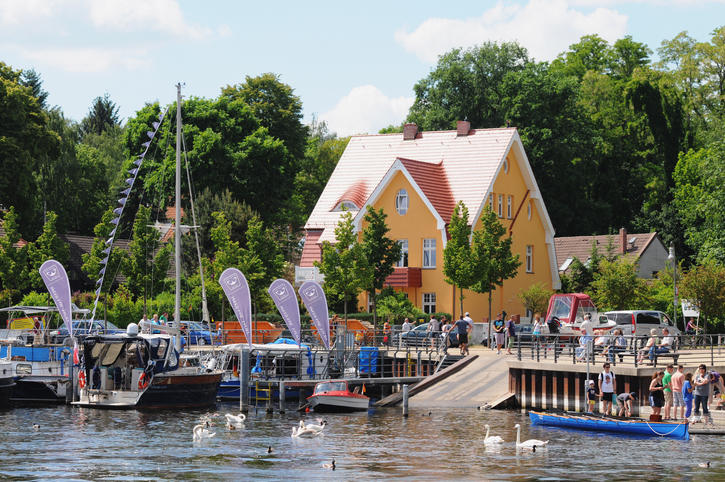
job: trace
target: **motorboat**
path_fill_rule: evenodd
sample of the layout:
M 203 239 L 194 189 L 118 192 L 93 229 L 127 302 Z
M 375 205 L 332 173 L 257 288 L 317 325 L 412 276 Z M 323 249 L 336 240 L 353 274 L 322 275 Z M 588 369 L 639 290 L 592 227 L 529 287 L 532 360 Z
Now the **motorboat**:
M 350 412 L 367 410 L 369 405 L 369 397 L 359 393 L 357 388 L 352 392 L 349 391 L 347 381 L 343 380 L 331 380 L 317 383 L 312 396 L 308 397 L 308 401 L 312 409 L 316 412 Z
M 8 405 L 14 386 L 15 386 L 11 361 L 5 357 L 4 359 L 0 359 L 0 407 Z
M 560 413 L 553 413 L 530 411 L 529 414 L 532 424 L 569 428 L 588 431 L 625 434 L 652 437 L 668 437 L 689 440 L 688 422 L 655 422 L 643 419 L 633 419 L 590 414 L 564 412 Z
M 138 332 L 137 324 L 131 323 L 123 335 L 103 335 L 87 337 L 83 342 L 84 365 L 78 375 L 79 399 L 73 405 L 97 408 L 141 408 L 154 409 L 200 407 L 214 404 L 216 399 L 223 372 L 211 365 L 204 365 L 188 357 L 180 355 L 175 346 L 175 338 L 181 334 Z M 155 331 L 176 329 L 154 324 Z M 141 327 L 150 330 L 150 324 Z

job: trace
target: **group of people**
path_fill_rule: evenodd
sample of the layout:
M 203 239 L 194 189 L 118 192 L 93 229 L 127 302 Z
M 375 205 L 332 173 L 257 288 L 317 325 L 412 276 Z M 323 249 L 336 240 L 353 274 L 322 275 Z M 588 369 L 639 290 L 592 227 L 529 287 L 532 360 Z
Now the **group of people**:
M 140 322 L 150 322 L 153 324 L 162 325 L 166 325 L 168 322 L 168 312 L 164 312 L 160 317 L 158 314 L 153 314 L 152 318 L 153 319 L 149 320 L 146 313 L 144 313 Z
M 493 323 L 494 335 L 494 339 L 497 351 L 497 354 L 500 354 L 505 342 L 508 341 L 506 348 L 509 355 L 513 354 L 511 350 L 515 342 L 516 336 L 515 316 L 513 315 L 506 321 L 504 323 L 505 312 L 499 313 Z
M 458 340 L 461 355 L 469 355 L 469 335 L 473 329 L 473 321 L 470 317 L 470 313 L 466 311 L 465 315 L 461 315 L 459 319 L 452 323 L 443 314 L 440 320 L 436 319 L 434 314 L 431 317 L 427 329 L 431 342 L 431 348 L 436 348 L 437 341 L 441 340 L 444 353 L 448 355 L 448 338 L 450 331 L 457 326 Z M 383 343 L 388 345 L 392 339 L 392 328 L 389 321 L 385 321 L 383 329 Z M 415 327 L 406 316 L 401 331 L 405 333 L 410 331 Z M 440 334 L 444 335 L 441 337 L 437 336 Z
M 649 388 L 649 402 L 652 409 L 652 414 L 666 420 L 688 420 L 692 415 L 699 416 L 701 406 L 704 417 L 709 419 L 710 387 L 718 397 L 718 406 L 725 405 L 725 389 L 720 375 L 714 371 L 708 371 L 706 365 L 701 364 L 695 374 L 689 372 L 685 373 L 683 365 L 678 365 L 676 369 L 673 364 L 669 364 L 664 371 L 654 371 Z M 598 397 L 602 399 L 602 412 L 606 415 L 615 414 L 611 403 L 616 400 L 619 416 L 633 416 L 633 402 L 638 399 L 636 392 L 627 392 L 616 395 L 616 376 L 611 371 L 609 362 L 604 362 L 603 370 L 598 377 L 598 385 L 594 380 L 590 380 L 586 392 L 588 413 L 592 413 Z

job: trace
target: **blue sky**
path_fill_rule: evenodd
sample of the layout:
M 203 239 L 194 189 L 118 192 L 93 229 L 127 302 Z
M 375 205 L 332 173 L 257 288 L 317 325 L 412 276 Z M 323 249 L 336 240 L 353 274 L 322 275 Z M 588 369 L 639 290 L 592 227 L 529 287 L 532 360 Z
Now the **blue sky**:
M 41 75 L 50 105 L 59 105 L 68 117 L 80 121 L 86 114 L 94 98 L 108 92 L 124 119 L 132 116 L 147 102 L 171 103 L 175 98 L 175 83 L 185 83 L 184 95 L 217 98 L 222 87 L 243 82 L 245 78 L 272 71 L 293 88 L 303 103 L 306 123 L 314 113 L 340 135 L 377 132 L 380 128 L 403 121 L 414 98 L 413 86 L 434 68 L 437 56 L 455 47 L 468 47 L 488 41 L 519 41 L 536 60 L 551 60 L 584 35 L 596 33 L 611 43 L 627 34 L 655 51 L 662 41 L 686 30 L 699 42 L 709 41 L 712 30 L 725 25 L 725 0 L 674 0 L 630 1 L 558 0 L 411 2 L 278 1 L 102 0 L 0 0 L 0 60 L 16 69 L 34 69 Z

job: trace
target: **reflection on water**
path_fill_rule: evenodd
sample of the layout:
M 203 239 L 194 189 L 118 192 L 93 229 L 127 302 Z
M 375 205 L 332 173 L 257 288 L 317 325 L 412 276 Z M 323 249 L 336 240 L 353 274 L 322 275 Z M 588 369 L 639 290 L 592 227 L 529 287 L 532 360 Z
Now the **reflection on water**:
M 1 442 L 0 478 L 4 480 L 125 480 L 194 480 L 227 481 L 255 479 L 272 480 L 310 478 L 336 480 L 373 479 L 448 480 L 571 480 L 580 479 L 603 480 L 641 479 L 658 480 L 714 480 L 725 476 L 725 462 L 722 455 L 723 439 L 715 436 L 695 436 L 689 441 L 637 438 L 531 426 L 527 416 L 517 412 L 485 411 L 466 409 L 428 409 L 411 412 L 409 419 L 402 419 L 399 407 L 349 415 L 324 414 L 329 425 L 321 437 L 292 439 L 291 430 L 300 420 L 315 421 L 315 414 L 250 412 L 243 429 L 228 430 L 224 413 L 237 413 L 235 404 L 218 404 L 215 410 L 168 412 L 108 411 L 64 407 L 14 408 L 0 411 Z M 522 441 L 531 438 L 550 440 L 546 449 L 535 453 L 516 451 L 514 424 L 522 424 Z M 204 420 L 211 420 L 214 437 L 197 443 L 192 440 L 192 427 Z M 484 424 L 491 425 L 490 434 L 502 436 L 506 443 L 499 446 L 483 446 Z M 337 471 L 322 467 L 335 457 Z M 698 468 L 698 462 L 712 461 L 711 469 Z M 267 446 L 273 446 L 274 453 L 266 454 Z

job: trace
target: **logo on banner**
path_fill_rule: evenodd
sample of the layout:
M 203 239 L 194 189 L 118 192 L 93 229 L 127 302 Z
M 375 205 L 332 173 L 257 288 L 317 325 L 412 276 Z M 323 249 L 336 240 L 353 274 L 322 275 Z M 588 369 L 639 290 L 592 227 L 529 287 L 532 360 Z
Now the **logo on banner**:
M 319 293 L 316 286 L 313 285 L 308 287 L 303 291 L 305 295 L 308 299 L 309 301 L 313 301 L 319 298 Z
M 61 274 L 58 269 L 57 266 L 53 265 L 47 268 L 44 272 L 48 279 L 48 281 L 54 281 L 60 278 Z
M 289 291 L 285 285 L 281 284 L 277 286 L 276 286 L 273 291 L 280 301 L 286 300 L 290 295 Z
M 232 290 L 236 290 L 240 288 L 241 288 L 242 284 L 239 278 L 236 274 L 233 274 L 224 279 L 225 284 Z

